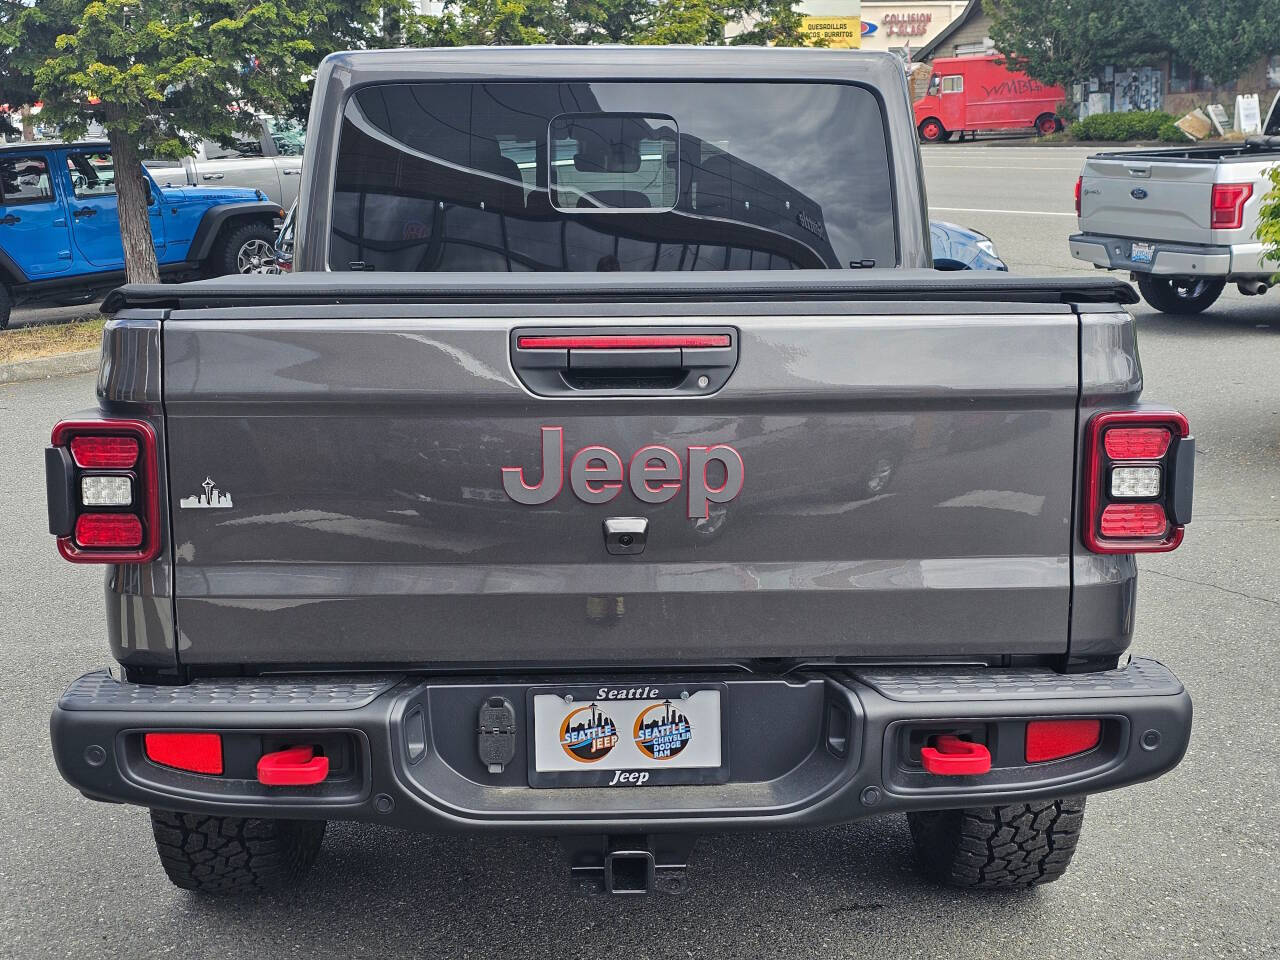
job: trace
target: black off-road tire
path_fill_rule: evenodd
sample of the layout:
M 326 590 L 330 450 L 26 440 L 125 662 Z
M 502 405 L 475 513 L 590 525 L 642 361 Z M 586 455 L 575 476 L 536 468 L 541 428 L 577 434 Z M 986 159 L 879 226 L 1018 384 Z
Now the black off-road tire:
M 320 852 L 326 821 L 280 820 L 224 817 L 151 810 L 154 839 L 161 862 L 171 882 L 180 888 L 206 893 L 233 894 L 270 891 L 296 883 L 310 868 Z
M 221 276 L 242 273 L 238 255 L 246 244 L 263 244 L 270 250 L 273 264 L 276 233 L 272 225 L 264 221 L 258 220 L 247 222 L 230 228 L 210 259 L 208 266 L 210 276 Z
M 1208 308 L 1219 298 L 1225 287 L 1225 278 L 1189 278 L 1154 276 L 1147 274 L 1138 274 L 1137 279 L 1139 290 L 1144 300 L 1155 309 L 1165 313 L 1188 315 L 1197 314 Z
M 1027 888 L 1056 880 L 1064 874 L 1076 849 L 1083 823 L 1085 797 L 1081 796 L 1024 804 L 907 814 L 919 863 L 930 878 L 954 886 L 975 889 L 1006 889 Z
M 12 299 L 6 286 L 0 282 L 0 330 L 6 329 L 9 323 L 12 307 Z

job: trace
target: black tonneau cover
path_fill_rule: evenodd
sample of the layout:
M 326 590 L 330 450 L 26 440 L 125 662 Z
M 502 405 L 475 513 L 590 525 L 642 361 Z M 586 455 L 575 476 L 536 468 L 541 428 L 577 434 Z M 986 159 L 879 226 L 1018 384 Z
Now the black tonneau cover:
M 725 300 L 975 301 L 1056 304 L 1134 304 L 1139 299 L 1131 285 L 1106 275 L 1050 278 L 1012 276 L 995 272 L 942 272 L 923 269 L 856 272 L 820 270 L 700 272 L 696 275 L 592 273 L 508 274 L 493 273 L 417 274 L 305 273 L 288 276 L 231 276 L 177 285 L 131 284 L 114 290 L 105 300 L 102 311 L 111 314 L 130 307 L 187 309 L 276 305 L 422 302 L 451 303 L 628 301 Z

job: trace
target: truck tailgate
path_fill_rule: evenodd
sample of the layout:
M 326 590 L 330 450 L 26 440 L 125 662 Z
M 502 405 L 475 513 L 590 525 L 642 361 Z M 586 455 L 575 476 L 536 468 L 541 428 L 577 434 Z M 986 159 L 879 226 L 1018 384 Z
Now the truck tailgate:
M 1214 162 L 1162 160 L 1138 157 L 1126 159 L 1122 157 L 1090 158 L 1085 163 L 1081 188 L 1081 232 L 1146 240 L 1193 243 L 1205 243 L 1210 235 L 1210 206 L 1216 166 Z
M 339 664 L 722 662 L 755 657 L 903 657 L 1064 652 L 1067 647 L 1074 445 L 1078 385 L 1077 316 L 1065 305 L 815 303 L 568 305 L 353 305 L 175 310 L 164 323 L 164 379 L 179 654 L 186 663 Z M 621 325 L 641 331 L 728 330 L 739 356 L 726 384 L 712 395 L 536 397 L 511 366 L 514 334 L 537 327 L 589 334 Z M 608 503 L 587 503 L 570 488 L 572 455 L 585 446 L 609 448 L 631 470 L 637 450 L 667 447 L 680 462 L 678 495 L 659 504 L 636 497 L 626 475 Z M 602 522 L 617 516 L 649 520 L 644 553 L 620 556 L 607 553 Z M 745 468 L 740 491 L 725 503 L 705 502 L 701 494 L 737 484 L 723 456 L 700 467 L 695 449 L 733 448 Z M 504 468 L 521 468 L 524 485 L 559 484 L 559 495 L 542 503 L 515 503 L 504 487 Z M 561 428 L 564 477 L 541 478 L 544 428 Z M 601 472 L 590 489 L 612 491 Z

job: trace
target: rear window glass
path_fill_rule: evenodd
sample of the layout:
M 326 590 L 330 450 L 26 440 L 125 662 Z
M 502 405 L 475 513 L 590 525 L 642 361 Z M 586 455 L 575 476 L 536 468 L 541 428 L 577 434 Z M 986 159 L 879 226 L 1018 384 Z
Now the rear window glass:
M 577 82 L 415 83 L 370 86 L 355 93 L 346 106 L 339 148 L 328 259 L 331 269 L 395 271 L 653 271 L 896 266 L 897 253 L 883 112 L 875 95 L 861 86 L 814 83 Z
M 44 158 L 7 155 L 0 157 L 0 205 L 13 205 L 50 201 L 53 197 L 47 164 Z

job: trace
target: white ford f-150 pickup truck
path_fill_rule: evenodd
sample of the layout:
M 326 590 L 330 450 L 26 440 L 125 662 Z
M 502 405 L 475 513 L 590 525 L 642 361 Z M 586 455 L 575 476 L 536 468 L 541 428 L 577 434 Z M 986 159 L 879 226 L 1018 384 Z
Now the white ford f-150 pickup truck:
M 1273 102 L 1262 135 L 1228 145 L 1099 153 L 1087 159 L 1075 189 L 1080 231 L 1068 240 L 1073 257 L 1110 270 L 1130 270 L 1144 299 L 1160 312 L 1197 314 L 1213 304 L 1230 281 L 1246 295 L 1263 294 L 1271 285 L 1278 266 L 1263 259 L 1264 246 L 1257 238 L 1259 210 L 1270 185 L 1268 171 L 1280 161 L 1280 94 Z

